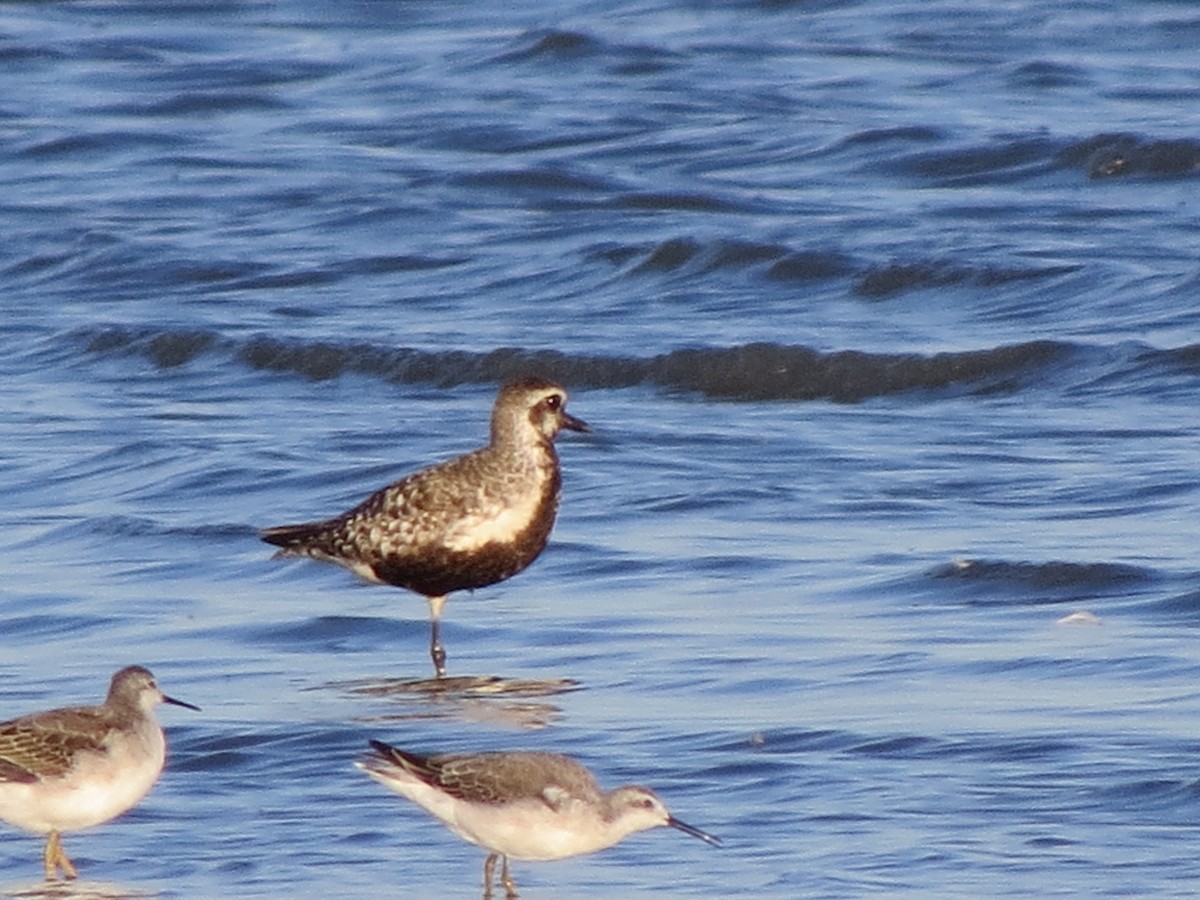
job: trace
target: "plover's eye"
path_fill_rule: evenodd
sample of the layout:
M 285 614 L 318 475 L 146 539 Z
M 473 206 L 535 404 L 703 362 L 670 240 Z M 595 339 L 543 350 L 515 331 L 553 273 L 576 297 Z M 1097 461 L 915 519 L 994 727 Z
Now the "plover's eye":
M 547 397 L 544 402 L 549 409 L 556 411 L 562 406 L 562 399 L 561 395 L 554 394 Z

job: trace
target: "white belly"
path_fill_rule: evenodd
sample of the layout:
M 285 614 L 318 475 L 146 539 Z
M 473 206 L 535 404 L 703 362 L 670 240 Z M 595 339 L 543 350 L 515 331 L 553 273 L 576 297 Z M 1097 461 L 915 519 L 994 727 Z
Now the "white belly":
M 138 740 L 122 741 L 115 755 L 112 749 L 106 754 L 87 752 L 78 754 L 72 769 L 65 775 L 31 783 L 0 782 L 0 818 L 18 828 L 37 833 L 46 833 L 52 830 L 67 831 L 92 826 L 112 819 L 131 808 L 149 792 L 161 773 L 165 755 L 165 745 L 160 731 L 155 727 L 155 735 L 141 735 Z

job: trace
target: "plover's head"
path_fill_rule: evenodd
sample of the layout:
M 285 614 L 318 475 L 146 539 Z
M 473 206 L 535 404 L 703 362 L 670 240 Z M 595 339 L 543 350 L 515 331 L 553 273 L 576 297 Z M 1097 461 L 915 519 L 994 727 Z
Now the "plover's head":
M 586 423 L 566 412 L 567 393 L 560 385 L 539 377 L 527 377 L 505 382 L 498 395 L 492 415 L 492 441 L 514 439 L 523 442 L 531 432 L 539 440 L 552 441 L 563 428 L 583 433 L 590 430 Z

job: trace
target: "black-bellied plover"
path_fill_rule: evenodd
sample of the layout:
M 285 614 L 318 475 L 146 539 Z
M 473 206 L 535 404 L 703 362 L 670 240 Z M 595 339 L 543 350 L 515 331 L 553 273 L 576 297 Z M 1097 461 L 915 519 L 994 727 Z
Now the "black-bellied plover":
M 166 696 L 159 690 L 151 673 L 141 666 L 131 666 L 114 673 L 104 705 L 48 710 L 0 723 L 0 819 L 22 829 L 47 836 L 43 859 L 46 881 L 56 880 L 60 868 L 66 878 L 76 878 L 77 871 L 61 845 L 61 833 L 103 823 L 130 809 L 148 793 L 161 774 L 165 758 L 165 738 L 154 716 L 154 707 L 163 702 L 192 709 L 199 708 Z
M 501 882 L 509 899 L 517 897 L 516 886 L 508 871 L 508 859 L 545 861 L 594 852 L 614 845 L 632 833 L 660 826 L 669 826 L 717 846 L 721 840 L 672 816 L 657 795 L 646 787 L 624 786 L 605 793 L 585 767 L 569 757 L 549 752 L 498 752 L 420 756 L 372 739 L 372 753 L 355 764 L 368 775 L 425 809 L 460 837 L 489 851 L 484 868 L 484 897 L 490 897 L 496 861 L 502 860 Z
M 562 480 L 553 441 L 561 429 L 588 432 L 586 423 L 566 413 L 567 394 L 561 386 L 539 377 L 527 377 L 507 382 L 499 391 L 491 417 L 491 441 L 486 447 L 415 473 L 378 491 L 350 511 L 329 520 L 268 528 L 261 532 L 262 539 L 281 548 L 275 556 L 305 556 L 342 565 L 369 581 L 397 586 L 425 595 L 429 604 L 431 627 L 430 653 L 438 676 L 444 677 L 446 656 L 440 640 L 439 619 L 448 594 L 459 590 L 480 588 L 508 579 L 528 566 L 544 549 L 556 516 Z

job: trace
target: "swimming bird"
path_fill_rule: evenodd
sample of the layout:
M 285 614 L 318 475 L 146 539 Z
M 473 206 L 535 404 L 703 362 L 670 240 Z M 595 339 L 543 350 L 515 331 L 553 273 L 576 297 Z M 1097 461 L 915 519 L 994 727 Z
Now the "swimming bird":
M 555 520 L 562 481 L 553 442 L 561 429 L 589 432 L 588 424 L 566 413 L 567 392 L 560 386 L 537 376 L 508 381 L 500 388 L 491 416 L 490 443 L 483 448 L 417 472 L 379 490 L 351 510 L 328 520 L 263 529 L 261 539 L 281 548 L 274 557 L 302 556 L 342 565 L 368 581 L 404 588 L 427 597 L 431 623 L 430 653 L 438 678 L 446 675 L 446 655 L 440 639 L 439 622 L 448 593 L 502 582 L 526 568 L 543 551 Z
M 67 879 L 76 878 L 77 870 L 61 846 L 61 833 L 103 823 L 130 809 L 148 793 L 161 774 L 165 759 L 165 737 L 153 714 L 157 704 L 166 703 L 197 710 L 193 705 L 163 695 L 150 671 L 140 666 L 128 666 L 114 674 L 103 705 L 63 708 L 29 714 L 0 724 L 0 819 L 27 831 L 48 835 L 42 858 L 47 882 L 56 880 L 60 868 Z
M 460 837 L 489 851 L 484 867 L 484 897 L 490 898 L 496 862 L 502 860 L 501 882 L 510 900 L 518 895 L 509 871 L 508 858 L 523 860 L 554 860 L 594 852 L 614 845 L 632 833 L 667 825 L 718 847 L 721 839 L 674 818 L 654 792 L 642 786 L 622 786 L 608 792 L 601 790 L 591 772 L 570 757 L 548 752 L 520 751 L 420 756 L 372 739 L 372 753 L 355 763 L 367 775 L 425 809 Z

